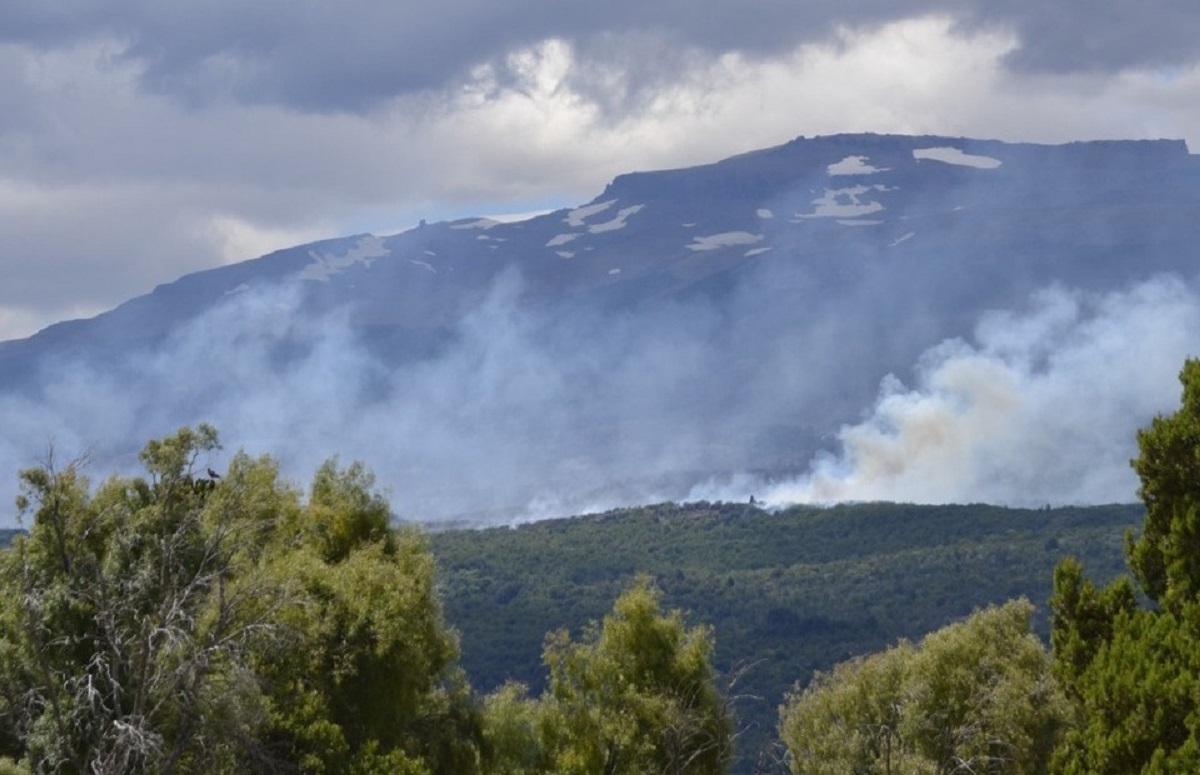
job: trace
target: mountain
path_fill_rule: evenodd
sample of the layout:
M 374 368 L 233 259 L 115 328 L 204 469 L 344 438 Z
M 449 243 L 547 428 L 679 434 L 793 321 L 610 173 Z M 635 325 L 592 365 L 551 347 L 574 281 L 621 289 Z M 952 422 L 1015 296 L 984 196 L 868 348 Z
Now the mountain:
M 23 340 L 0 343 L 0 462 L 30 463 L 52 441 L 62 454 L 88 449 L 94 461 L 128 462 L 144 440 L 185 423 L 212 420 L 230 447 L 273 453 L 299 477 L 330 453 L 363 459 L 374 468 L 404 517 L 475 519 L 537 516 L 736 487 L 765 487 L 805 474 L 815 453 L 847 444 L 846 426 L 903 434 L 907 420 L 877 419 L 887 399 L 937 390 L 940 368 L 964 356 L 993 357 L 1029 380 L 1086 357 L 1155 385 L 1113 388 L 1094 429 L 1123 434 L 1111 456 L 1124 458 L 1135 423 L 1170 405 L 1172 373 L 1189 342 L 1200 216 L 1200 165 L 1182 141 L 1115 141 L 1038 145 L 956 138 L 858 135 L 806 138 L 699 167 L 621 175 L 590 203 L 515 223 L 476 219 L 430 224 L 391 236 L 358 235 L 286 249 L 257 259 L 189 275 L 94 318 L 57 324 Z M 1130 480 L 1085 474 L 1086 460 L 1052 466 L 1031 455 L 1028 473 L 994 472 L 1022 500 L 1088 501 L 1126 491 Z M 843 452 L 834 467 L 841 477 L 862 469 L 863 458 Z M 1155 361 L 1120 363 L 1128 351 Z M 1129 335 L 1102 339 L 1104 325 Z

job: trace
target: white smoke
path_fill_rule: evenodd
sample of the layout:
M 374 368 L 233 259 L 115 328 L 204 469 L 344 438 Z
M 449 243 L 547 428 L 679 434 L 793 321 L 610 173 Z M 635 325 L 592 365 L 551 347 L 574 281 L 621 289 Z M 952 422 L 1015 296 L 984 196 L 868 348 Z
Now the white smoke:
M 219 467 L 232 449 L 275 455 L 290 478 L 302 482 L 329 455 L 368 463 L 402 517 L 498 519 L 565 515 L 651 497 L 657 473 L 696 465 L 705 452 L 690 417 L 710 411 L 676 399 L 700 375 L 711 371 L 720 356 L 708 346 L 711 308 L 664 306 L 653 314 L 662 326 L 642 316 L 607 319 L 581 311 L 568 329 L 556 330 L 521 304 L 521 278 L 505 272 L 481 304 L 458 321 L 445 348 L 397 369 L 380 362 L 358 337 L 347 309 L 312 318 L 301 314 L 303 286 L 295 283 L 242 292 L 188 323 L 154 350 L 129 352 L 117 363 L 89 364 L 65 358 L 45 366 L 37 396 L 0 393 L 0 474 L 0 495 L 11 504 L 17 468 L 35 465 L 51 445 L 60 464 L 89 450 L 95 476 L 107 475 L 113 467 L 134 474 L 140 445 L 184 425 L 208 422 L 216 425 L 228 450 L 201 463 Z M 638 481 L 618 494 L 612 486 Z
M 37 394 L 0 394 L 0 498 L 11 504 L 18 468 L 36 464 L 51 443 L 60 461 L 90 449 L 96 475 L 137 470 L 137 451 L 146 440 L 204 420 L 218 426 L 228 449 L 202 464 L 219 468 L 232 449 L 276 455 L 288 475 L 301 482 L 329 455 L 362 460 L 373 468 L 401 517 L 523 519 L 673 498 L 744 500 L 751 494 L 774 503 L 881 499 L 929 502 L 1088 503 L 1133 500 L 1136 484 L 1128 465 L 1137 428 L 1178 403 L 1177 371 L 1200 342 L 1200 294 L 1183 280 L 1162 278 L 1102 296 L 1056 287 L 1037 294 L 1025 309 L 984 315 L 970 340 L 949 340 L 923 353 L 907 388 L 897 377 L 886 378 L 869 417 L 838 432 L 841 451 L 817 458 L 803 478 L 782 482 L 749 473 L 694 487 L 720 471 L 770 470 L 776 458 L 794 467 L 810 453 L 795 446 L 796 430 L 811 422 L 812 407 L 867 403 L 884 356 L 897 368 L 932 340 L 919 321 L 872 327 L 871 293 L 824 308 L 815 294 L 800 305 L 768 275 L 725 301 L 658 302 L 635 313 L 614 314 L 577 305 L 537 313 L 522 302 L 520 277 L 503 274 L 482 304 L 461 319 L 442 348 L 397 369 L 379 361 L 358 337 L 348 310 L 309 318 L 295 284 L 235 294 L 152 350 L 127 353 L 115 363 L 91 364 L 66 359 L 43 365 Z
M 731 492 L 713 490 L 696 494 L 740 496 L 756 485 L 767 503 L 893 500 L 924 503 L 977 502 L 1023 505 L 1129 502 L 1136 498 L 1136 479 L 1128 463 L 1136 453 L 1136 430 L 1157 414 L 1178 406 L 1178 373 L 1185 358 L 1200 351 L 1200 299 L 1195 288 L 1177 279 L 1159 277 L 1122 292 L 1092 295 L 1057 287 L 1036 293 L 1028 310 L 987 313 L 977 325 L 972 343 L 954 338 L 927 351 L 917 364 L 915 386 L 907 387 L 892 375 L 883 380 L 878 401 L 867 419 L 839 431 L 840 454 L 819 456 L 805 477 L 781 483 L 739 482 Z

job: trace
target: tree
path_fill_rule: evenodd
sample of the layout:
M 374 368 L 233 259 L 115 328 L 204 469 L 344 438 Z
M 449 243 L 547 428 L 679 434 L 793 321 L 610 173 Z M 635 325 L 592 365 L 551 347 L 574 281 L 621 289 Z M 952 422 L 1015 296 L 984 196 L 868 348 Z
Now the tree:
M 52 463 L 22 473 L 21 519 L 34 518 L 28 536 L 17 541 L 0 566 L 0 630 L 3 634 L 0 673 L 6 752 L 28 757 L 38 770 L 77 772 L 126 772 L 183 768 L 192 760 L 224 761 L 259 711 L 257 693 L 243 690 L 241 655 L 272 636 L 256 613 L 272 610 L 272 597 L 252 588 L 236 591 L 230 585 L 245 554 L 241 548 L 263 543 L 262 533 L 227 509 L 205 507 L 214 489 L 212 480 L 197 480 L 190 471 L 198 456 L 217 447 L 216 431 L 203 426 L 148 445 L 141 455 L 149 479 L 108 479 L 93 496 L 76 463 L 58 471 Z
M 453 759 L 458 771 L 471 772 L 477 755 L 471 730 L 477 724 L 455 670 L 456 638 L 444 623 L 434 590 L 432 560 L 419 534 L 389 530 L 387 502 L 371 491 L 371 476 L 358 464 L 341 471 L 334 460 L 320 467 L 306 503 L 296 489 L 281 481 L 275 461 L 236 454 L 224 476 L 197 475 L 197 462 L 218 447 L 216 430 L 203 425 L 148 444 L 141 455 L 147 477 L 111 477 L 93 492 L 77 463 L 60 470 L 51 463 L 23 472 L 19 515 L 33 524 L 0 559 L 0 754 L 23 759 L 36 771 L 74 773 L 223 772 L 300 769 L 307 772 L 421 772 L 443 769 Z
M 1029 774 L 1046 772 L 1051 751 L 1067 720 L 1068 707 L 1051 674 L 1049 655 L 1030 629 L 1032 605 L 1020 600 L 976 612 L 968 619 L 927 635 L 916 647 L 904 641 L 887 651 L 840 664 L 830 673 L 818 673 L 808 687 L 791 695 L 781 709 L 781 736 L 789 749 L 791 769 L 798 775 L 943 773 Z
M 1131 536 L 1127 545 L 1129 564 L 1143 591 L 1151 600 L 1176 612 L 1200 597 L 1200 449 L 1200 360 L 1188 359 L 1180 374 L 1183 391 L 1181 408 L 1171 415 L 1154 417 L 1150 426 L 1138 432 L 1139 457 L 1131 462 L 1140 479 L 1139 495 L 1146 506 L 1146 515 L 1141 536 L 1135 540 Z
M 545 727 L 550 723 L 549 700 L 530 699 L 526 685 L 509 681 L 484 699 L 483 722 L 487 771 L 493 775 L 531 775 L 553 771 L 551 758 L 542 748 L 542 738 L 551 736 Z
M 496 760 L 495 771 L 506 773 L 575 773 L 582 775 L 625 773 L 703 774 L 724 772 L 732 756 L 731 720 L 727 702 L 715 685 L 715 674 L 710 662 L 712 634 L 703 627 L 687 628 L 679 611 L 662 612 L 659 591 L 644 576 L 615 601 L 612 613 L 587 629 L 581 641 L 575 643 L 564 630 L 549 634 L 543 657 L 551 673 L 547 692 L 537 700 L 526 699 L 523 687 L 508 685 L 488 699 L 486 736 Z
M 916 772 L 920 760 L 910 742 L 903 740 L 901 729 L 904 683 L 914 648 L 909 642 L 902 642 L 887 651 L 836 665 L 831 672 L 817 673 L 806 689 L 789 697 L 781 711 L 780 733 L 788 749 L 792 772 L 808 775 L 842 775 L 846 773 L 879 773 L 884 774 Z
M 1056 769 L 1062 773 L 1167 773 L 1200 771 L 1200 405 L 1200 361 L 1188 360 L 1181 371 L 1182 405 L 1175 413 L 1157 417 L 1138 434 L 1139 457 L 1131 462 L 1141 479 L 1139 494 L 1147 509 L 1141 536 L 1127 536 L 1126 549 L 1129 566 L 1140 590 L 1154 605 L 1148 608 L 1139 607 L 1133 583 L 1125 577 L 1100 590 L 1087 580 L 1078 561 L 1066 560 L 1056 570 L 1052 630 L 1057 672 L 1077 710 L 1079 721 L 1056 753 Z
M 345 761 L 357 756 L 388 772 L 420 771 L 411 757 L 459 772 L 473 771 L 475 756 L 471 732 L 475 724 L 464 681 L 454 668 L 458 642 L 443 620 L 434 582 L 434 563 L 423 537 L 414 529 L 389 530 L 387 504 L 370 493 L 371 479 L 359 465 L 340 473 L 332 461 L 318 469 L 306 509 L 296 510 L 285 534 L 295 536 L 296 544 L 269 556 L 261 572 L 289 594 L 277 617 L 291 635 L 281 646 L 257 655 L 254 667 L 268 693 L 269 739 L 312 772 L 347 772 Z

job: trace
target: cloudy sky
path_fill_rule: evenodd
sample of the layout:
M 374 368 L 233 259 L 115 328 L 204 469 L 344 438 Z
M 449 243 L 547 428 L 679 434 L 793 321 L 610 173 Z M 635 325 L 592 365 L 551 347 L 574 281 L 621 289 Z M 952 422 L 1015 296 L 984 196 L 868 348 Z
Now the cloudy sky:
M 858 131 L 959 135 L 1042 142 L 1103 138 L 1184 138 L 1200 152 L 1200 17 L 1192 0 L 1095 0 L 1083 6 L 1022 0 L 841 0 L 612 0 L 608 2 L 445 0 L 436 7 L 376 0 L 208 0 L 200 4 L 165 0 L 6 0 L 0 11 L 0 339 L 22 337 L 55 320 L 94 314 L 184 273 L 237 261 L 316 238 L 362 232 L 393 233 L 424 219 L 532 211 L 588 201 L 618 172 L 696 164 L 805 135 Z

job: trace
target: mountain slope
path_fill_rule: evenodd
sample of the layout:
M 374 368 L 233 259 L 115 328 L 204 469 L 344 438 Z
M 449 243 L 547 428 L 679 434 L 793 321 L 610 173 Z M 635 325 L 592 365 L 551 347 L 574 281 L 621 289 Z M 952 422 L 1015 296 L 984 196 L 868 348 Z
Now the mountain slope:
M 0 343 L 0 416 L 8 428 L 0 459 L 28 462 L 52 437 L 60 447 L 121 461 L 144 440 L 182 423 L 213 420 L 231 445 L 278 453 L 297 474 L 335 451 L 372 462 L 405 514 L 432 518 L 560 513 L 650 497 L 682 497 L 694 486 L 750 471 L 762 483 L 801 474 L 816 450 L 836 448 L 838 428 L 861 421 L 888 374 L 919 385 L 931 351 L 947 339 L 970 337 L 987 310 L 1014 310 L 1040 321 L 1051 305 L 1030 297 L 1051 287 L 1076 295 L 1074 326 L 1105 318 L 1107 306 L 1131 306 L 1144 282 L 1167 272 L 1189 304 L 1200 225 L 1200 167 L 1180 141 L 1120 141 L 1044 146 L 938 137 L 842 135 L 807 139 L 693 168 L 621 175 L 588 204 L 513 224 L 476 219 L 426 225 L 391 237 L 361 235 L 282 250 L 252 261 L 186 276 L 91 320 L 59 323 L 26 340 Z M 1127 436 L 1162 400 L 1136 385 L 1114 400 L 1129 403 Z M 1048 482 L 1025 496 L 1053 501 L 1062 483 Z M 1137 366 L 1147 381 L 1171 382 L 1149 366 Z M 1151 330 L 1181 328 L 1175 318 L 1157 320 Z M 1033 354 L 1030 370 L 1048 367 L 1047 354 Z

